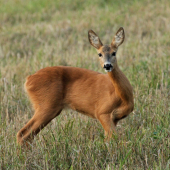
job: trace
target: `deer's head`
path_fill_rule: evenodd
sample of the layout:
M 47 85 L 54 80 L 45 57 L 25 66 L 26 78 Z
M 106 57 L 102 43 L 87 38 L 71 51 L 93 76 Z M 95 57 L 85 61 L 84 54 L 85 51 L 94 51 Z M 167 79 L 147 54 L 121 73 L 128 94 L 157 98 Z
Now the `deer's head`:
M 116 55 L 118 48 L 123 42 L 125 38 L 125 35 L 124 30 L 121 26 L 115 35 L 110 45 L 103 45 L 100 39 L 97 35 L 93 30 L 89 30 L 88 32 L 88 36 L 90 44 L 97 49 L 97 50 L 99 57 L 101 65 L 105 70 L 106 72 L 110 72 L 111 71 L 116 67 L 117 63 Z

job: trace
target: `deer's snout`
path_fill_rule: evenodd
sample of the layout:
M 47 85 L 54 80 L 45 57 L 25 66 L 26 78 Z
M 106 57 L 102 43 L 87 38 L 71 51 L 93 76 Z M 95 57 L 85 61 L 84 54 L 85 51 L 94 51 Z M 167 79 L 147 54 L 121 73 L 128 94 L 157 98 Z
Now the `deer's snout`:
M 104 64 L 103 68 L 107 71 L 111 71 L 113 67 L 111 64 Z

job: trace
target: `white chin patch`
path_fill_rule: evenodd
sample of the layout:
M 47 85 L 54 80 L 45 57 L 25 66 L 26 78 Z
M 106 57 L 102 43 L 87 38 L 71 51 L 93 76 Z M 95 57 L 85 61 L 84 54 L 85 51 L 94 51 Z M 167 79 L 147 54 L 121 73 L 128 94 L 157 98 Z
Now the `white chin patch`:
M 113 69 L 113 67 L 108 70 L 105 69 L 105 72 L 111 72 Z

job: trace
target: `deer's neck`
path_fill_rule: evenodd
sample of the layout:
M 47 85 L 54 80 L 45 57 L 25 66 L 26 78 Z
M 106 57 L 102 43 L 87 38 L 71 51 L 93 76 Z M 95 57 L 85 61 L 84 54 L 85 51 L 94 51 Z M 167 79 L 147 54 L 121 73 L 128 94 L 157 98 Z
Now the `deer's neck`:
M 119 68 L 118 65 L 110 72 L 108 72 L 108 74 L 110 78 L 115 89 L 116 94 L 121 98 L 124 103 L 127 103 L 131 101 L 132 99 L 133 101 L 133 94 L 132 85 L 131 87 L 130 83 L 126 77 L 123 73 Z

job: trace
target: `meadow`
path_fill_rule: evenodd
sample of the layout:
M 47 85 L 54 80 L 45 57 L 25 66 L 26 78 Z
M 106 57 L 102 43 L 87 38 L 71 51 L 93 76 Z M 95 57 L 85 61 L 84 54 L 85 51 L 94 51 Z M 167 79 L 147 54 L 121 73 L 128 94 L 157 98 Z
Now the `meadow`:
M 75 0 L 57 1 L 39 0 L 0 0 L 0 170 L 9 169 L 68 169 L 72 170 L 79 169 L 84 170 L 88 169 L 93 170 L 105 169 L 109 170 L 118 169 L 130 169 L 170 170 L 170 0 L 120 0 L 93 0 Z M 96 51 L 90 44 L 88 40 L 87 33 L 89 29 L 93 29 L 99 36 L 104 44 L 110 43 L 117 30 L 122 26 L 125 30 L 126 41 L 120 46 L 117 54 L 118 64 L 133 86 L 135 106 L 134 111 L 126 118 L 120 121 L 117 126 L 118 136 L 113 136 L 113 138 L 108 144 L 104 142 L 104 131 L 101 125 L 98 121 L 71 110 L 64 110 L 60 116 L 56 118 L 41 131 L 30 145 L 28 149 L 24 149 L 18 146 L 16 142 L 16 134 L 28 121 L 32 116 L 34 112 L 27 96 L 24 90 L 24 83 L 27 76 L 34 73 L 43 67 L 61 65 L 79 67 L 101 72 L 105 74 L 99 63 Z

